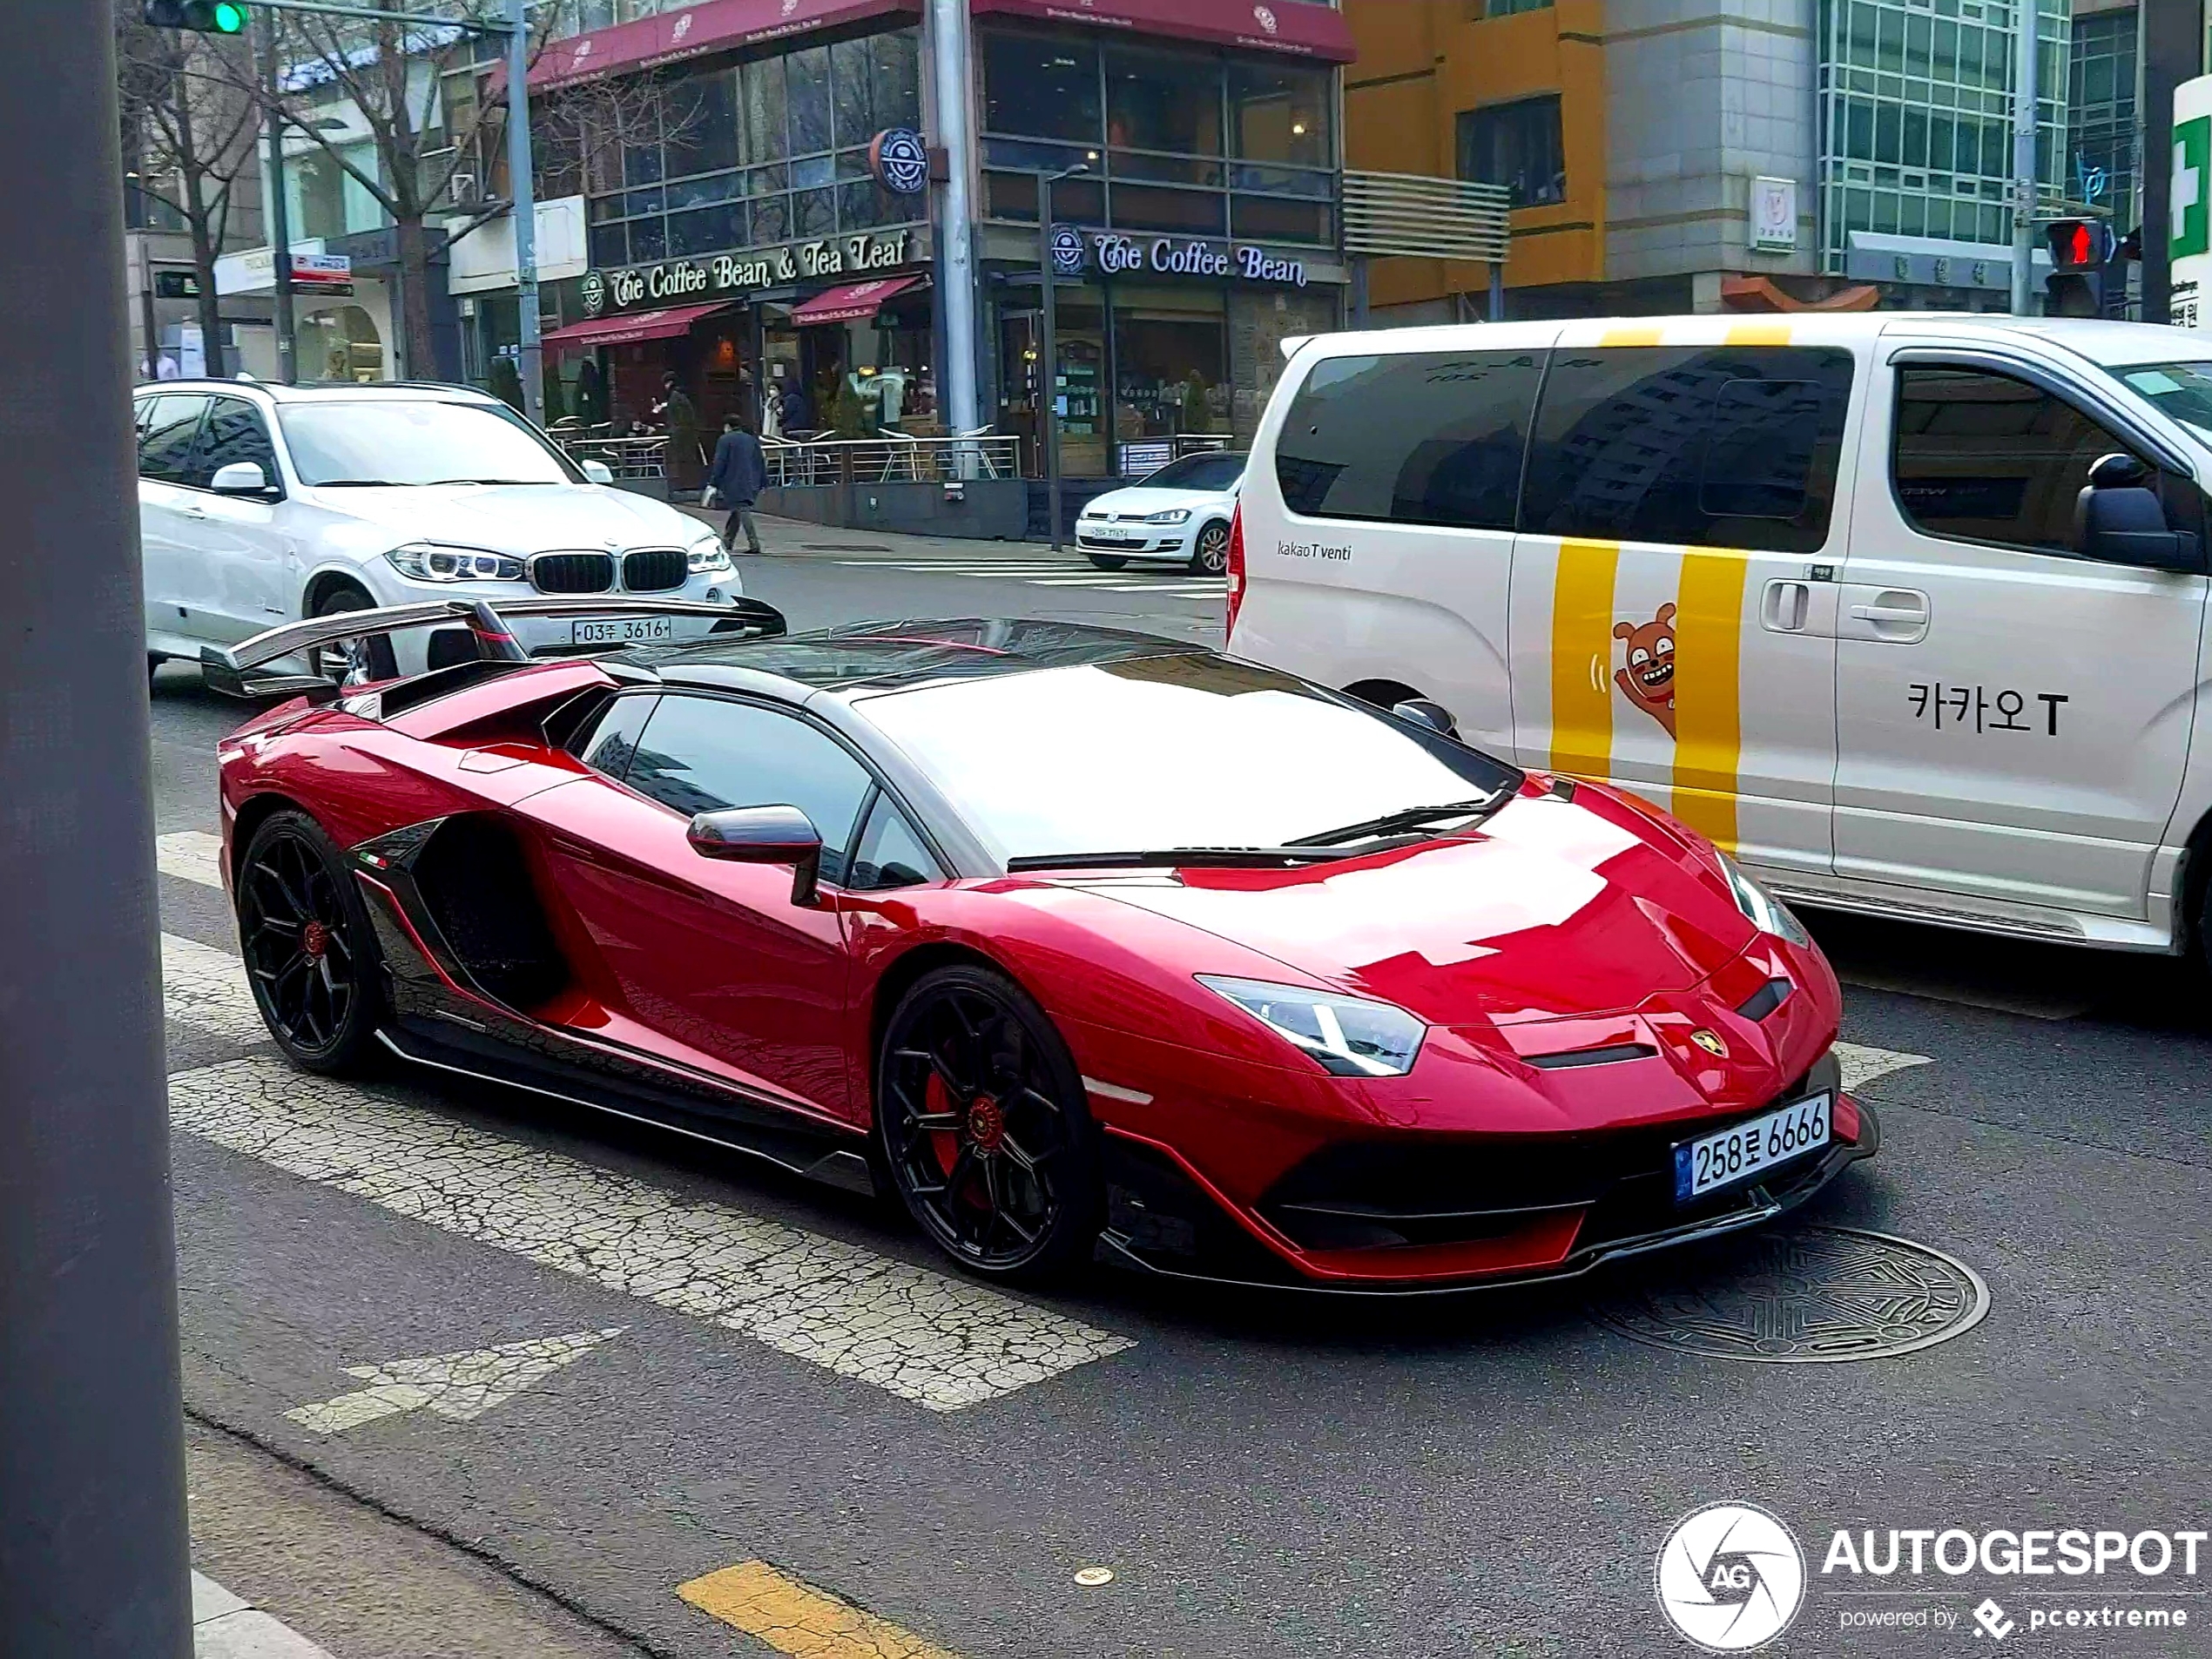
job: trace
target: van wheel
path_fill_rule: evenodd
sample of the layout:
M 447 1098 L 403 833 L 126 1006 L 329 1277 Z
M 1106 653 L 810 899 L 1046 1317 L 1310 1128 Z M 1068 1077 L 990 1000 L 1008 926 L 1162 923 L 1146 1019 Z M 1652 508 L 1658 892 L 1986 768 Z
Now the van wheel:
M 1103 555 L 1094 552 L 1087 552 L 1086 556 L 1096 568 L 1106 571 L 1121 571 L 1128 565 L 1129 560 L 1123 556 Z
M 1393 710 L 1400 703 L 1420 698 L 1425 694 L 1401 683 L 1379 680 L 1356 682 L 1342 688 L 1343 694 L 1386 711 Z

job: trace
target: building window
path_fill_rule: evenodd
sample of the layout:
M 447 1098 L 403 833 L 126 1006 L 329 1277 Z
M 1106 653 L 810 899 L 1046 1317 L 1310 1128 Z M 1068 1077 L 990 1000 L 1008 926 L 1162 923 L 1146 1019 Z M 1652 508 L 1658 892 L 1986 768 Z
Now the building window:
M 1558 204 L 1566 199 L 1561 98 L 1554 94 L 1460 112 L 1458 118 L 1458 173 L 1463 180 L 1503 185 L 1509 191 L 1512 207 Z
M 1474 8 L 1479 16 L 1487 18 L 1495 18 L 1551 7 L 1554 0 L 1474 0 Z
M 2138 12 L 2131 9 L 2085 15 L 2074 22 L 2069 57 L 2067 145 L 2068 192 L 2073 198 L 2107 210 L 2123 232 L 2135 223 Z
M 2018 3 L 2038 6 L 2039 185 L 2046 208 L 2053 210 L 2074 190 L 2067 140 L 2069 0 L 1979 0 L 1934 14 L 1917 0 L 1830 0 L 1822 9 L 1820 51 L 1822 247 L 1824 270 L 1846 274 L 1854 231 L 1970 243 L 2009 244 L 2013 25 Z

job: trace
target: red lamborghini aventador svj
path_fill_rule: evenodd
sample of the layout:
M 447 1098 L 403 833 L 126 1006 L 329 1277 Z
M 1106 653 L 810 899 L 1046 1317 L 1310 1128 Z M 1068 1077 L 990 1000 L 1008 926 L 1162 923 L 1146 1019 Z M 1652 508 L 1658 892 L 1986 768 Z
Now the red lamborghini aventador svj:
M 300 1066 L 336 1071 L 383 1058 L 487 1078 L 726 1143 L 822 1181 L 897 1196 L 934 1243 L 972 1273 L 1036 1280 L 1093 1256 L 1150 1272 L 1318 1289 L 1406 1291 L 1573 1275 L 1608 1259 L 1757 1224 L 1801 1203 L 1878 1143 L 1876 1120 L 1839 1087 L 1837 981 L 1794 918 L 1695 833 L 1615 790 L 1519 771 L 1396 713 L 1202 648 L 1064 623 L 970 621 L 865 625 L 796 637 L 759 605 L 748 625 L 702 644 L 529 662 L 478 606 L 472 655 L 408 681 L 318 688 L 253 720 L 222 747 L 225 863 L 254 992 L 274 1037 Z M 298 624 L 209 659 L 227 682 L 324 632 L 421 625 L 417 608 Z

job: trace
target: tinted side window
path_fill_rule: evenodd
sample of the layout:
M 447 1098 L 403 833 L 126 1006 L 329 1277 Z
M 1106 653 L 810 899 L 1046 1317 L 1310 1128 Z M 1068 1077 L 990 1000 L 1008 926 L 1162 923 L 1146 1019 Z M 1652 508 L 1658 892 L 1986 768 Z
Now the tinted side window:
M 1982 541 L 2054 552 L 2071 552 L 2075 502 L 2095 459 L 2131 448 L 2068 403 L 2019 379 L 1979 369 L 1907 366 L 1899 371 L 1893 443 L 1893 473 L 1898 502 L 1914 525 L 1932 536 Z
M 1606 540 L 1657 542 L 1788 552 L 1817 552 L 1826 542 L 1851 379 L 1852 358 L 1846 350 L 1823 347 L 1722 347 L 1573 349 L 1554 353 L 1530 448 L 1521 527 L 1532 534 Z
M 206 489 L 217 469 L 234 462 L 253 462 L 260 466 L 266 482 L 273 485 L 280 480 L 272 443 L 260 411 L 247 400 L 231 397 L 212 398 L 185 482 Z
M 687 815 L 730 807 L 780 805 L 797 806 L 812 819 L 825 842 L 821 873 L 825 880 L 843 883 L 845 860 L 860 806 L 873 783 L 865 768 L 833 739 L 793 716 L 750 705 L 706 697 L 664 695 L 646 724 L 624 779 L 629 786 Z
M 139 473 L 142 477 L 177 483 L 185 482 L 202 415 L 209 400 L 205 395 L 165 395 L 151 400 L 151 407 L 140 426 Z
M 657 692 L 616 697 L 606 707 L 577 752 L 580 759 L 587 765 L 617 780 L 624 779 L 636 752 L 638 738 L 658 700 Z
M 1278 440 L 1276 462 L 1278 482 L 1288 508 L 1301 515 L 1500 529 L 1512 529 L 1526 443 L 1546 354 L 1533 351 L 1399 354 L 1327 359 L 1317 364 L 1295 396 Z
M 942 872 L 902 813 L 883 794 L 878 793 L 854 853 L 846 886 L 857 890 L 896 888 L 942 879 Z

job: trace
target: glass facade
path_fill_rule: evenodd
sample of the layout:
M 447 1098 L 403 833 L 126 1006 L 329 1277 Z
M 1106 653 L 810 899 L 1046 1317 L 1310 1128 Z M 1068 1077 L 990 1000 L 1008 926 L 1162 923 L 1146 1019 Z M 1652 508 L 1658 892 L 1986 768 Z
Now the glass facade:
M 917 223 L 926 210 L 926 198 L 887 192 L 870 177 L 867 145 L 885 128 L 921 126 L 920 32 L 907 28 L 675 77 L 663 99 L 660 131 L 590 145 L 583 158 L 592 265 L 611 267 Z
M 986 30 L 977 39 L 985 92 L 982 145 L 987 218 L 1034 223 L 1037 213 L 1035 173 L 1085 164 L 1090 174 L 1055 186 L 1055 219 L 1116 230 L 1330 246 L 1335 236 L 1336 150 L 1331 72 L 1271 62 L 1246 63 L 1191 51 L 1157 51 L 1028 32 Z
M 1555 204 L 1567 199 L 1561 96 L 1552 94 L 1462 111 L 1457 117 L 1457 172 L 1460 179 L 1507 186 L 1513 208 Z
M 1823 0 L 1821 10 L 1821 195 L 1824 269 L 1844 272 L 1853 231 L 2006 246 L 2011 240 L 2012 76 L 2015 7 L 2030 0 Z M 2032 0 L 2038 6 L 2038 174 L 2041 195 L 2052 205 L 2072 192 L 2067 154 L 2067 54 L 2071 22 L 2067 0 Z
M 2074 21 L 2069 57 L 2067 143 L 2070 197 L 2090 206 L 2108 210 L 2123 235 L 2137 220 L 2134 195 L 2138 170 L 2137 129 L 2138 12 L 2129 9 L 2085 15 Z

